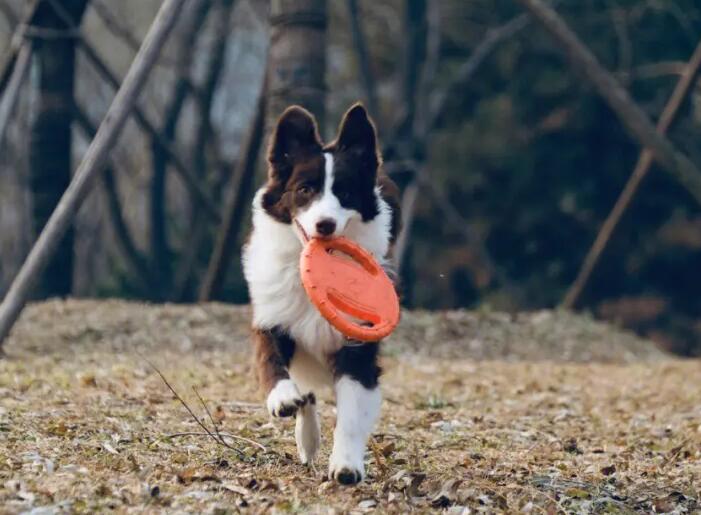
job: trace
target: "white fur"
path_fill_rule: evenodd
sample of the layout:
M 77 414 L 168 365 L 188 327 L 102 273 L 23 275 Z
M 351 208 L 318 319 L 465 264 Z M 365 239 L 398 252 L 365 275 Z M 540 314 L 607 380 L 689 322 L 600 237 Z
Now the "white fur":
M 259 329 L 269 329 L 279 326 L 288 331 L 297 344 L 290 368 L 291 379 L 279 381 L 268 397 L 268 409 L 272 414 L 301 398 L 299 387 L 306 393 L 321 385 L 333 385 L 333 377 L 328 358 L 342 347 L 345 338 L 326 321 L 308 299 L 300 279 L 299 262 L 303 243 L 294 224 L 281 223 L 266 213 L 261 204 L 265 187 L 257 192 L 253 204 L 253 231 L 243 253 L 243 266 L 253 307 L 253 326 Z M 332 478 L 345 469 L 356 472 L 361 480 L 364 476 L 364 456 L 367 440 L 379 415 L 381 399 L 379 388 L 369 390 L 348 377 L 342 377 L 335 385 L 338 415 L 329 470 Z M 295 215 L 308 234 L 315 234 L 316 222 L 325 217 L 334 218 L 337 223 L 337 235 L 343 235 L 357 242 L 371 253 L 382 263 L 389 249 L 391 221 L 391 210 L 382 198 L 379 186 L 375 191 L 379 213 L 374 219 L 366 223 L 356 211 L 342 208 L 332 191 L 334 173 L 332 156 L 326 153 L 325 186 L 322 196 L 303 212 Z M 295 432 L 299 455 L 303 463 L 312 463 L 320 443 L 316 405 L 299 407 Z
M 297 215 L 296 219 L 302 226 L 307 235 L 312 237 L 317 236 L 321 236 L 316 229 L 316 224 L 320 221 L 326 219 L 333 220 L 336 224 L 336 229 L 333 235 L 342 234 L 350 220 L 354 218 L 360 218 L 360 213 L 354 210 L 344 208 L 337 197 L 333 193 L 332 189 L 334 178 L 334 161 L 331 153 L 325 153 L 325 172 L 324 189 L 322 195 L 311 202 L 307 209 L 303 212 Z
M 355 471 L 362 481 L 365 475 L 364 458 L 367 441 L 376 423 L 380 413 L 381 399 L 381 393 L 379 387 L 368 389 L 355 380 L 345 376 L 338 380 L 336 384 L 337 421 L 334 433 L 334 442 L 329 464 L 329 476 L 335 478 L 344 470 Z
M 327 368 L 327 357 L 340 349 L 344 340 L 343 336 L 326 321 L 308 299 L 300 279 L 299 264 L 302 244 L 291 224 L 281 223 L 266 213 L 261 204 L 265 188 L 256 193 L 253 204 L 253 232 L 243 254 L 243 266 L 253 307 L 253 325 L 261 330 L 280 326 L 288 330 L 292 338 L 322 367 Z M 341 234 L 355 241 L 372 253 L 381 262 L 389 249 L 391 211 L 377 188 L 375 192 L 380 213 L 372 220 L 365 224 L 359 214 L 350 216 Z M 333 159 L 327 159 L 325 190 L 332 188 L 333 174 Z M 333 205 L 332 201 L 327 199 L 325 205 Z M 296 351 L 292 366 L 295 370 Z
M 298 410 L 295 426 L 295 437 L 299 456 L 302 463 L 306 465 L 313 465 L 321 443 L 319 423 L 316 404 L 309 402 Z
M 278 416 L 281 410 L 286 407 L 295 407 L 299 405 L 303 402 L 302 396 L 294 382 L 289 379 L 284 379 L 279 381 L 269 393 L 266 404 L 270 414 L 274 416 Z

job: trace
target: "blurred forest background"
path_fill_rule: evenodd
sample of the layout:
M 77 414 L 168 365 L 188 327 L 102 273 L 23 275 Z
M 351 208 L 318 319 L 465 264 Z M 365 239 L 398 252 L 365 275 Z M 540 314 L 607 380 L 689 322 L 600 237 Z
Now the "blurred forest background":
M 387 170 L 403 188 L 410 230 L 399 246 L 406 307 L 440 309 L 463 307 L 516 311 L 560 306 L 588 251 L 636 165 L 642 147 L 562 52 L 559 44 L 513 0 L 461 0 L 189 0 L 130 121 L 112 153 L 109 167 L 84 203 L 72 230 L 41 283 L 37 296 L 122 297 L 155 301 L 190 302 L 209 299 L 237 303 L 248 301 L 238 255 L 247 230 L 248 205 L 253 191 L 264 179 L 261 136 L 288 100 L 302 101 L 323 121 L 322 134 L 331 139 L 343 112 L 352 102 L 362 99 L 377 122 Z M 32 19 L 33 0 L 0 0 L 0 55 L 9 55 L 20 31 L 35 50 L 0 147 L 0 295 L 5 292 L 67 183 L 66 171 L 76 167 L 115 94 L 110 78 L 121 82 L 160 5 L 160 0 L 44 0 Z M 572 307 L 622 324 L 683 355 L 701 355 L 701 209 L 694 196 L 654 163 Z M 701 38 L 701 6 L 697 0 L 566 0 L 552 3 L 568 24 L 653 121 L 658 120 Z M 667 134 L 676 147 L 701 168 L 701 84 L 695 77 Z M 58 3 L 79 22 L 71 26 L 51 9 Z M 285 89 L 296 81 L 302 84 L 299 98 Z

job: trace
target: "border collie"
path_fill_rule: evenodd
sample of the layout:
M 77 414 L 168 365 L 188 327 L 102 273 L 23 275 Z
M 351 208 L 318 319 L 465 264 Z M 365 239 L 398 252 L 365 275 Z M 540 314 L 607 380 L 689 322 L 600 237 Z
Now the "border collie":
M 298 106 L 289 107 L 277 121 L 268 148 L 268 181 L 256 194 L 253 203 L 253 229 L 243 253 L 243 265 L 253 308 L 253 341 L 257 376 L 267 398 L 267 409 L 273 417 L 296 417 L 295 437 L 301 463 L 313 466 L 320 444 L 320 432 L 314 390 L 330 385 L 335 392 L 337 417 L 328 476 L 342 484 L 354 484 L 365 478 L 364 456 L 368 439 L 379 417 L 381 398 L 378 382 L 381 371 L 378 361 L 379 343 L 362 344 L 350 342 L 326 321 L 308 299 L 300 279 L 299 266 L 300 253 L 307 238 L 330 238 L 342 235 L 355 241 L 373 254 L 382 264 L 386 263 L 399 229 L 398 188 L 381 171 L 375 128 L 362 105 L 356 103 L 343 117 L 336 140 L 323 146 L 313 114 Z

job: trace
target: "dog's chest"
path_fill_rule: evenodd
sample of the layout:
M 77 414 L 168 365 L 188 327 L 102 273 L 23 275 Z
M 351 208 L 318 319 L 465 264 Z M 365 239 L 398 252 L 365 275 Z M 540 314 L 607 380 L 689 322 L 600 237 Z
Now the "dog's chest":
M 326 357 L 342 348 L 345 338 L 327 322 L 308 299 L 300 278 L 299 263 L 302 245 L 290 225 L 281 223 L 266 214 L 261 205 L 262 189 L 254 199 L 253 220 L 253 231 L 243 254 L 244 274 L 248 283 L 254 314 L 253 324 L 260 329 L 280 327 L 288 331 L 291 337 L 311 355 L 321 362 L 326 362 Z M 390 216 L 389 207 L 378 197 L 379 215 L 367 223 L 355 220 L 348 224 L 345 235 L 370 251 L 376 258 L 381 259 L 387 252 L 389 238 Z
M 307 296 L 301 281 L 299 270 L 299 255 L 302 246 L 297 241 L 286 239 L 280 240 L 262 231 L 255 230 L 244 254 L 244 270 L 248 283 L 254 314 L 254 325 L 259 328 L 281 327 L 289 332 L 290 336 L 310 354 L 320 360 L 340 349 L 344 340 L 343 336 L 328 323 L 311 303 Z M 286 244 L 292 248 L 285 248 Z

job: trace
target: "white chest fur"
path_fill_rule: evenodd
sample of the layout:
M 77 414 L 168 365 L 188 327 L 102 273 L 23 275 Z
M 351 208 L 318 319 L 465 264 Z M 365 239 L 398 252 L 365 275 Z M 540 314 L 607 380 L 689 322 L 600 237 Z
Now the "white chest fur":
M 312 356 L 320 362 L 326 362 L 325 358 L 339 349 L 343 343 L 343 336 L 326 321 L 308 299 L 300 279 L 299 262 L 302 244 L 290 225 L 278 222 L 262 209 L 261 202 L 264 189 L 257 191 L 253 204 L 253 232 L 243 254 L 243 266 L 253 307 L 253 323 L 255 327 L 264 329 L 278 326 L 289 331 L 290 336 Z M 344 232 L 345 236 L 357 242 L 373 254 L 377 259 L 382 260 L 388 251 L 391 217 L 390 209 L 376 190 L 379 213 L 374 219 L 366 223 L 359 219 L 350 220 Z

